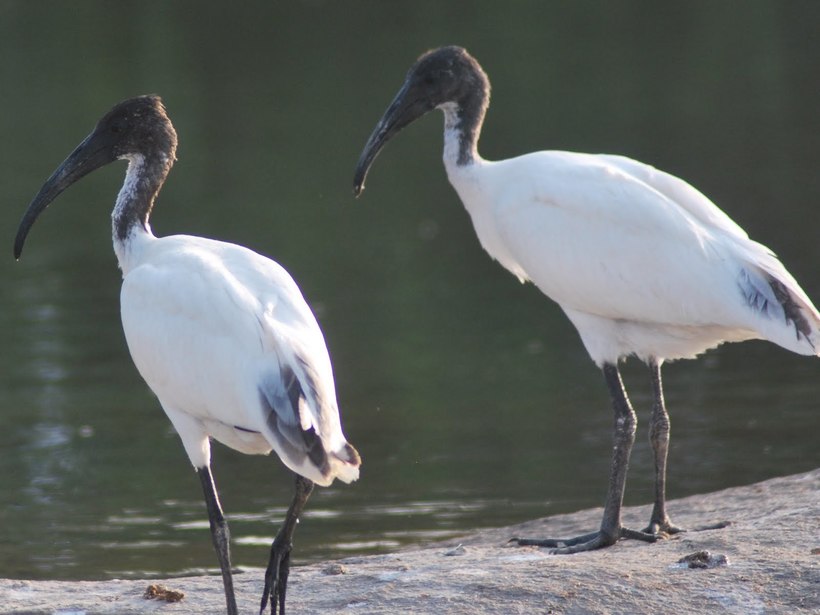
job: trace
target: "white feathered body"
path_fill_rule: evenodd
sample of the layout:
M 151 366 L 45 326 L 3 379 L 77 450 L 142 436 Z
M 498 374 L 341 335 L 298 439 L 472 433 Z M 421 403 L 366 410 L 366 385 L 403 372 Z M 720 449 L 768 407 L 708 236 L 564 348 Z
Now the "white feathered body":
M 196 237 L 174 236 L 159 238 L 142 231 L 133 233 L 126 244 L 115 245 L 123 275 L 121 310 L 123 327 L 133 361 L 173 423 L 195 468 L 210 463 L 209 436 L 243 453 L 267 454 L 272 448 L 289 468 L 321 485 L 328 485 L 337 477 L 347 482 L 358 478 L 358 457 L 346 441 L 340 424 L 331 365 L 320 328 L 294 281 L 280 265 L 242 246 Z M 327 456 L 328 465 L 322 470 L 309 457 L 301 433 L 313 430 Z
M 545 151 L 493 163 L 477 157 L 471 164 L 457 165 L 454 160 L 455 145 L 445 146 L 445 163 L 450 180 L 470 214 L 482 247 L 522 281 L 531 280 L 548 296 L 557 302 L 576 326 L 590 355 L 599 365 L 631 354 L 660 360 L 692 357 L 723 342 L 758 338 L 767 339 L 799 354 L 817 354 L 820 341 L 820 315 L 800 287 L 768 248 L 749 239 L 745 232 L 700 192 L 682 180 L 626 157 Z M 787 291 L 794 308 L 787 312 L 769 281 L 769 276 L 777 280 Z M 801 332 L 792 318 L 797 312 L 805 321 Z

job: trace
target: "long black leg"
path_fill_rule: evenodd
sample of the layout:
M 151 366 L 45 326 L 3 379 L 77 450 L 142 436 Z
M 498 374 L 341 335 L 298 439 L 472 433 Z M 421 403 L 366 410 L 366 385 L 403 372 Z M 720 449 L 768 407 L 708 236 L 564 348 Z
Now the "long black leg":
M 306 478 L 296 474 L 295 483 L 295 494 L 282 526 L 272 544 L 269 563 L 265 575 L 265 584 L 260 609 L 260 615 L 264 613 L 269 601 L 272 615 L 276 615 L 278 605 L 280 615 L 285 615 L 285 601 L 287 581 L 289 575 L 290 553 L 292 549 L 292 539 L 298 519 L 314 487 L 314 483 Z
M 209 466 L 197 469 L 203 488 L 209 519 L 213 543 L 219 562 L 222 574 L 228 615 L 238 615 L 232 579 L 230 559 L 230 533 L 221 508 L 213 478 Z
M 600 531 L 567 539 L 547 539 L 539 540 L 514 538 L 512 540 L 523 546 L 531 545 L 550 547 L 556 547 L 551 553 L 558 554 L 567 554 L 592 550 L 612 545 L 622 538 L 629 538 L 652 542 L 658 539 L 656 535 L 624 528 L 621 523 L 621 511 L 630 454 L 634 442 L 637 420 L 624 388 L 617 365 L 607 363 L 602 367 L 613 405 L 614 413 L 613 455 L 611 464 L 608 491 Z
M 655 480 L 655 498 L 649 526 L 643 531 L 661 537 L 687 531 L 675 525 L 671 521 L 665 509 L 665 492 L 667 457 L 670 432 L 670 421 L 665 405 L 662 386 L 661 371 L 661 363 L 653 358 L 649 363 L 653 396 L 653 408 L 650 423 L 650 430 L 649 434 L 654 456 Z M 728 520 L 691 528 L 694 531 L 700 531 L 721 529 L 731 524 Z
M 653 394 L 653 406 L 649 429 L 649 436 L 654 455 L 655 486 L 654 491 L 654 504 L 649 525 L 644 531 L 653 534 L 673 534 L 685 531 L 671 523 L 665 508 L 665 492 L 667 457 L 670 431 L 670 421 L 665 405 L 662 386 L 661 363 L 652 358 L 649 363 L 651 382 Z

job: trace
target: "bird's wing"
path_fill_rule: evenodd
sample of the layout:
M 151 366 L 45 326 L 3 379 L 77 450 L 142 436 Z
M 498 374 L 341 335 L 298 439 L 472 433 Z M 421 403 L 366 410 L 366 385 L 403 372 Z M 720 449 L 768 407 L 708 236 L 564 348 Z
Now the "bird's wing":
M 327 485 L 336 477 L 348 482 L 358 478 L 359 454 L 346 440 L 341 425 L 331 364 L 325 341 L 317 321 L 296 285 L 282 268 L 266 259 L 262 262 L 255 261 L 252 270 L 240 272 L 238 276 L 254 287 L 256 275 L 268 276 L 271 266 L 275 266 L 280 283 L 274 297 L 259 296 L 261 311 L 259 318 L 266 355 L 275 354 L 279 369 L 272 362 L 266 362 L 259 388 L 269 436 L 278 442 L 277 450 L 290 468 L 323 485 Z M 263 271 L 255 270 L 260 265 Z
M 277 304 L 266 304 L 261 322 L 267 345 L 276 352 L 279 366 L 268 365 L 258 388 L 265 408 L 268 433 L 279 442 L 281 450 L 287 449 L 291 467 L 296 471 L 308 461 L 321 472 L 323 479 L 301 472 L 321 484 L 327 484 L 324 480 L 336 473 L 338 462 L 358 465 L 358 456 L 345 440 L 341 427 L 330 360 L 318 325 L 309 310 L 294 317 L 294 312 L 284 307 L 291 298 L 286 298 Z
M 594 157 L 617 168 L 660 193 L 685 210 L 702 224 L 707 227 L 719 229 L 728 234 L 735 235 L 742 238 L 748 238 L 747 233 L 724 212 L 702 193 L 690 184 L 679 178 L 654 167 L 624 156 L 600 154 Z
M 695 188 L 683 180 L 653 167 L 623 156 L 599 155 L 599 157 L 655 189 L 684 209 L 706 227 L 723 230 L 728 236 L 735 236 L 740 240 L 734 243 L 738 254 L 753 269 L 744 271 L 742 277 L 751 281 L 747 284 L 741 283 L 743 293 L 755 295 L 758 301 L 764 298 L 770 309 L 774 309 L 780 315 L 778 307 L 784 302 L 783 292 L 787 292 L 792 295 L 791 300 L 799 305 L 799 309 L 807 312 L 806 317 L 816 323 L 820 318 L 810 299 L 770 248 L 748 238 L 747 233 L 709 199 Z M 782 289 L 772 285 L 769 275 L 777 281 Z M 758 276 L 758 271 L 768 275 Z
M 338 415 L 331 365 L 319 326 L 292 278 L 276 263 L 240 246 L 190 237 L 169 237 L 156 240 L 154 254 L 147 257 L 124 278 L 122 293 L 122 322 L 135 365 L 163 404 L 204 421 L 216 422 L 245 431 L 262 433 L 290 467 L 305 463 L 313 465 L 327 447 L 328 452 L 345 446 Z M 163 253 L 174 253 L 174 258 L 163 257 Z
M 719 215 L 702 203 L 683 207 L 664 193 L 608 161 L 596 156 L 558 152 L 542 152 L 493 164 L 491 172 L 500 178 L 488 183 L 496 189 L 494 212 L 497 228 L 507 248 L 533 282 L 562 306 L 607 318 L 669 323 L 709 324 L 727 316 L 725 294 L 735 291 L 737 271 L 731 267 L 736 243 L 746 235 L 724 215 Z M 719 223 L 708 225 L 703 220 L 707 217 Z M 677 188 L 689 196 L 693 193 Z

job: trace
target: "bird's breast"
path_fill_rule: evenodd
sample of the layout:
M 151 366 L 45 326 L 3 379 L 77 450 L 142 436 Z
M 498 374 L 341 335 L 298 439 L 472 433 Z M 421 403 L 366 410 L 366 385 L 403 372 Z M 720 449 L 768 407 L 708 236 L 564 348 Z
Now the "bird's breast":
M 483 183 L 477 175 L 481 171 L 478 167 L 481 163 L 474 163 L 475 168 L 461 169 L 451 171 L 448 167 L 448 173 L 450 181 L 471 218 L 476 234 L 483 249 L 523 283 L 529 280 L 527 273 L 510 250 L 505 239 L 500 233 L 500 229 L 497 218 L 497 203 L 494 199 L 494 191 Z
M 124 332 L 133 361 L 143 378 L 164 405 L 196 417 L 215 420 L 228 425 L 255 427 L 253 412 L 258 405 L 255 385 L 265 354 L 261 341 L 260 325 L 252 305 L 248 305 L 217 277 L 210 275 L 207 269 L 187 267 L 183 260 L 172 264 L 145 263 L 132 269 L 124 278 L 121 295 L 121 313 Z

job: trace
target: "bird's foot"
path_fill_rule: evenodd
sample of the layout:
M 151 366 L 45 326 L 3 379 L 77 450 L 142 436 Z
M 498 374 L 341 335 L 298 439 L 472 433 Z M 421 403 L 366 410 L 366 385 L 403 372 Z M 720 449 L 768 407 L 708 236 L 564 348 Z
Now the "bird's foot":
M 694 532 L 707 531 L 721 529 L 731 526 L 734 522 L 727 520 L 722 521 L 695 527 L 690 530 Z
M 269 602 L 271 615 L 285 615 L 285 600 L 292 544 L 281 545 L 277 537 L 272 546 L 270 558 L 265 577 L 265 584 L 260 609 L 260 615 L 264 615 Z
M 675 525 L 674 526 L 668 517 L 660 521 L 653 519 L 643 532 L 656 535 L 660 538 L 666 538 L 673 535 L 690 531 L 696 532 L 722 529 L 731 525 L 732 521 L 723 521 L 694 527 L 688 530 Z
M 551 547 L 550 554 L 569 554 L 594 550 L 611 546 L 621 539 L 634 539 L 652 543 L 659 539 L 658 535 L 621 527 L 614 533 L 599 531 L 566 539 L 538 539 L 512 538 L 509 542 L 514 542 L 521 546 L 528 546 Z
M 645 533 L 654 535 L 660 538 L 665 538 L 680 533 L 686 532 L 687 530 L 672 524 L 671 520 L 668 517 L 662 520 L 651 520 L 650 524 L 642 531 Z

